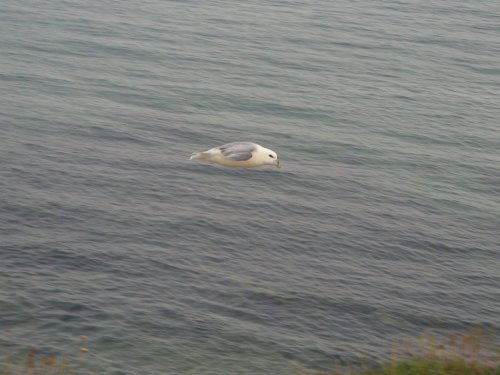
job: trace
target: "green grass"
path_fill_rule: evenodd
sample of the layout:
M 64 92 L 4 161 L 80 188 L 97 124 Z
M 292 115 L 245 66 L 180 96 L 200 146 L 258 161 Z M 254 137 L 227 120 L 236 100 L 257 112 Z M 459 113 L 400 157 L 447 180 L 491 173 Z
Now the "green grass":
M 357 366 L 345 367 L 324 372 L 310 371 L 298 369 L 294 375 L 500 375 L 500 349 L 495 347 L 494 340 L 488 339 L 479 329 L 475 329 L 464 335 L 451 335 L 445 338 L 438 339 L 429 335 L 422 335 L 414 340 L 400 340 L 393 345 L 390 351 L 390 360 L 376 368 L 369 368 Z M 71 359 L 65 355 L 58 356 L 39 354 L 35 348 L 24 350 L 19 350 L 15 353 L 0 359 L 0 375 L 73 375 L 81 372 L 74 369 L 81 367 L 83 357 L 88 349 L 84 347 L 80 349 L 80 357 Z M 81 340 L 85 341 L 87 337 L 83 336 Z
M 296 375 L 500 375 L 500 349 L 495 347 L 494 340 L 487 338 L 479 327 L 466 334 L 460 335 L 451 335 L 445 338 L 438 339 L 430 335 L 422 335 L 415 340 L 401 340 L 393 345 L 390 355 L 391 359 L 378 367 L 365 370 L 355 366 L 348 370 L 344 369 L 324 372 L 314 372 L 299 370 Z
M 471 363 L 463 361 L 443 362 L 436 360 L 432 360 L 424 358 L 408 358 L 410 359 L 400 360 L 387 364 L 379 368 L 370 370 L 352 370 L 345 372 L 316 372 L 315 375 L 403 375 L 500 375 L 500 367 L 493 368 L 479 363 Z
M 450 361 L 446 362 L 424 358 L 412 358 L 404 360 L 396 361 L 377 370 L 373 370 L 364 372 L 363 375 L 393 375 L 397 374 L 414 375 L 496 375 L 500 375 L 500 367 L 492 368 L 486 365 L 475 362 L 471 363 L 460 360 Z
M 307 375 L 311 374 L 318 375 L 500 375 L 500 367 L 492 368 L 488 366 L 477 363 L 469 363 L 461 361 L 451 362 L 446 363 L 438 361 L 421 358 L 412 358 L 410 359 L 402 360 L 382 366 L 380 368 L 369 370 L 359 370 L 320 372 L 297 372 L 297 375 Z

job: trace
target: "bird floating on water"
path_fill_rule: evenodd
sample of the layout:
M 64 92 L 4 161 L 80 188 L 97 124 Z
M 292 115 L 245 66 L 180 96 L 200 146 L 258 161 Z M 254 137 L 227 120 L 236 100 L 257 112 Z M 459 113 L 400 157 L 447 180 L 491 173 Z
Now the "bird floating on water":
M 268 165 L 272 165 L 278 168 L 282 167 L 278 159 L 276 152 L 251 142 L 233 142 L 201 152 L 195 152 L 191 155 L 190 160 L 200 160 L 220 164 L 227 167 L 250 168 Z

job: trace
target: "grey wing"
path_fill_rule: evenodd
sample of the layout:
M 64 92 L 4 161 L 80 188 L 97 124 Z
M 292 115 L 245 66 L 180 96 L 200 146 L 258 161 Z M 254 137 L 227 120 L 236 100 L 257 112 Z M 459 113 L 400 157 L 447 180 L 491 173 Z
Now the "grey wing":
M 230 143 L 219 147 L 225 159 L 237 161 L 244 161 L 249 160 L 252 156 L 252 152 L 256 150 L 256 144 L 249 142 L 233 142 L 235 143 Z

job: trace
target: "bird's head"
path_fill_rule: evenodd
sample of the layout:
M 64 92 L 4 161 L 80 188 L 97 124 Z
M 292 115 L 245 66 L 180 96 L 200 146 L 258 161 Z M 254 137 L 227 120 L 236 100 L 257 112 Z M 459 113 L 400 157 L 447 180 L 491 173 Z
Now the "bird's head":
M 261 156 L 263 164 L 276 166 L 277 168 L 281 168 L 282 166 L 279 161 L 278 158 L 277 153 L 272 150 L 266 148 L 262 148 L 259 153 Z

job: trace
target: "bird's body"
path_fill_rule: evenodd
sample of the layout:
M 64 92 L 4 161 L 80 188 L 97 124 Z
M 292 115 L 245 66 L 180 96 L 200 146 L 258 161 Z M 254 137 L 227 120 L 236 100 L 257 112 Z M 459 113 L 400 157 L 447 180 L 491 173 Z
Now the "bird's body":
M 281 169 L 281 166 L 275 152 L 271 150 L 254 143 L 248 142 L 233 142 L 217 147 L 208 150 L 203 152 L 197 152 L 193 153 L 189 160 L 200 160 L 220 164 L 228 167 L 251 168 L 266 165 L 273 165 Z

